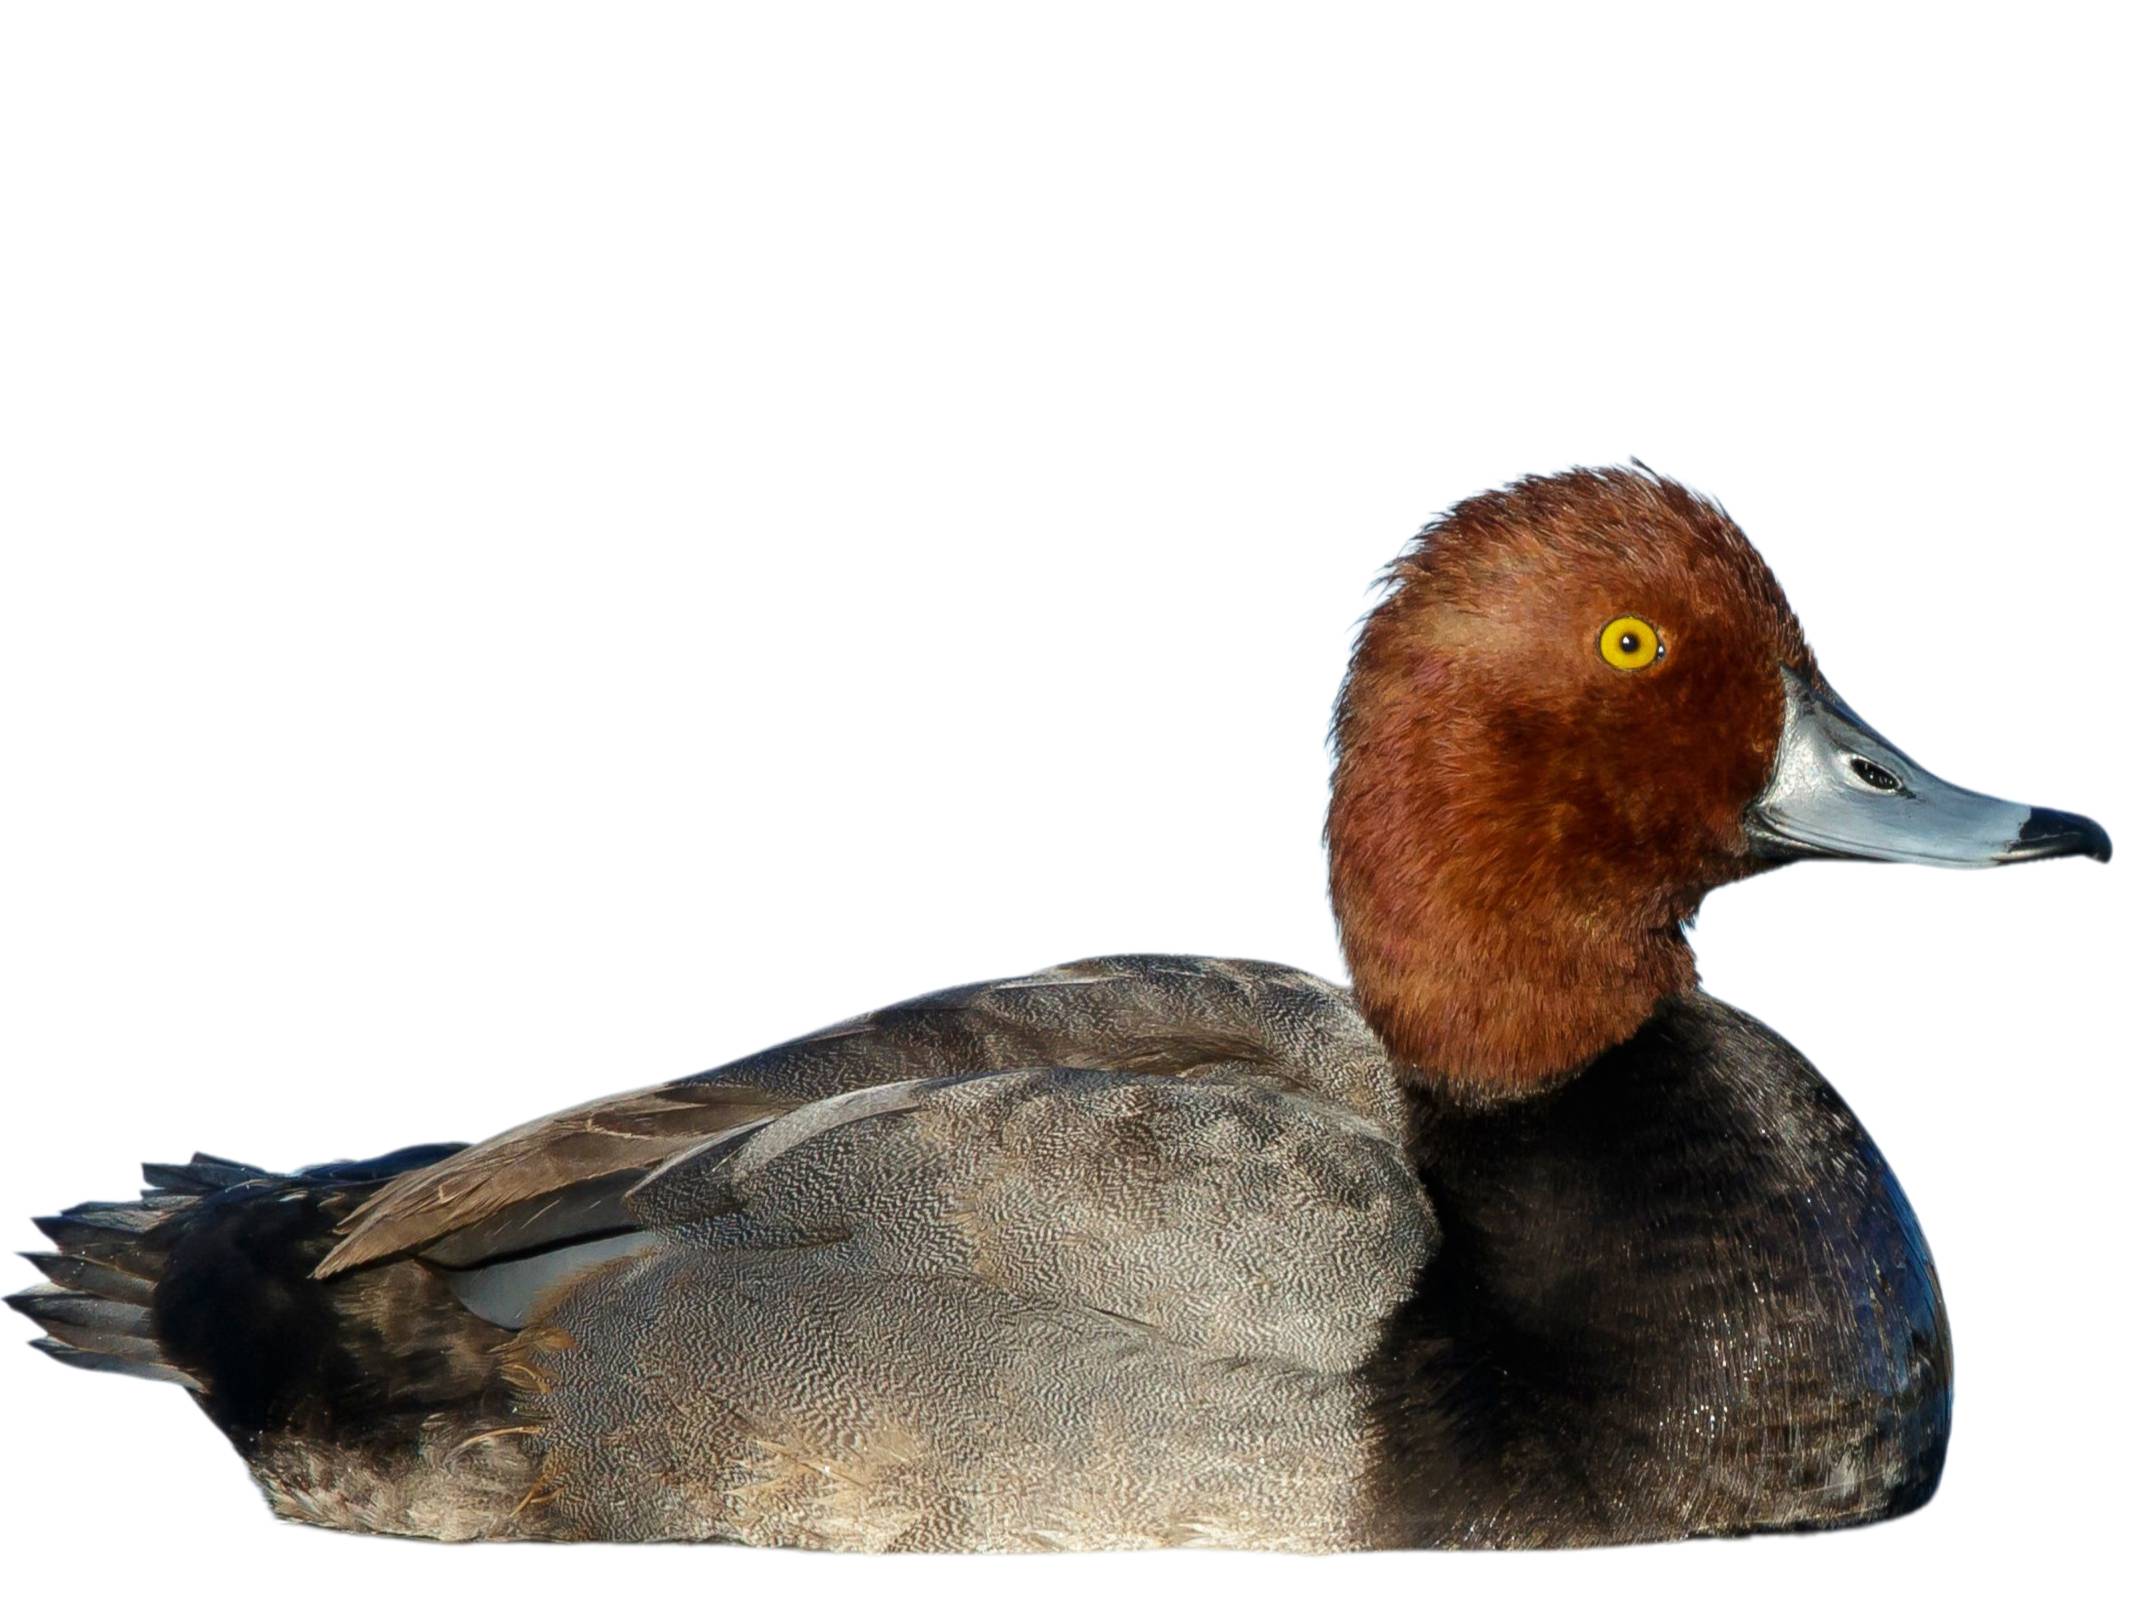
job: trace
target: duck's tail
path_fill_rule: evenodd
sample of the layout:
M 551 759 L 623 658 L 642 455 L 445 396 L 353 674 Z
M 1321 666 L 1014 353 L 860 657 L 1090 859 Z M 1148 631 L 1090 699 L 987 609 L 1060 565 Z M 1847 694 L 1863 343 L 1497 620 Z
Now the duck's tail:
M 147 1164 L 142 1169 L 148 1184 L 137 1200 L 87 1202 L 34 1221 L 58 1250 L 24 1254 L 48 1279 L 46 1284 L 10 1296 L 5 1302 L 37 1323 L 45 1334 L 31 1345 L 67 1365 L 178 1383 L 199 1394 L 208 1390 L 207 1372 L 182 1364 L 159 1336 L 154 1301 L 183 1228 L 176 1224 L 205 1197 L 272 1177 L 260 1168 L 197 1153 L 182 1165 Z
M 415 1147 L 375 1160 L 313 1167 L 288 1175 L 202 1153 L 181 1164 L 144 1164 L 145 1186 L 137 1199 L 86 1202 L 34 1221 L 58 1250 L 25 1255 L 49 1280 L 5 1300 L 45 1332 L 33 1345 L 66 1364 L 178 1383 L 190 1390 L 240 1447 L 297 1413 L 350 1397 L 367 1374 L 390 1380 L 390 1367 L 367 1373 L 341 1367 L 334 1355 L 354 1330 L 329 1290 L 309 1283 L 309 1271 L 332 1243 L 339 1218 L 383 1180 L 455 1152 L 456 1145 Z
M 311 1274 L 336 1239 L 339 1223 L 384 1182 L 459 1148 L 432 1144 L 375 1160 L 315 1166 L 287 1175 L 212 1156 L 142 1167 L 148 1184 L 138 1200 L 84 1203 L 36 1222 L 55 1248 L 26 1255 L 48 1281 L 5 1300 L 40 1326 L 34 1346 L 65 1364 L 171 1382 L 186 1388 L 249 1463 L 277 1512 L 316 1523 L 438 1536 L 485 1535 L 525 1473 L 522 1449 L 488 1446 L 447 1472 L 467 1438 L 501 1432 L 503 1445 L 522 1442 L 526 1427 L 509 1425 L 510 1392 L 496 1377 L 500 1351 L 513 1334 L 468 1312 L 438 1271 L 406 1258 L 320 1283 Z

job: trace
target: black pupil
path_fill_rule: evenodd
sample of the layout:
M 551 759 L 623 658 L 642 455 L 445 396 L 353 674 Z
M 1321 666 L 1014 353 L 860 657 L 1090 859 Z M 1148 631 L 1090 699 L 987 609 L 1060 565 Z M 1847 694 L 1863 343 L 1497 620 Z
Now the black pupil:
M 1869 785 L 1882 791 L 1893 791 L 1900 786 L 1898 779 L 1882 767 L 1862 757 L 1853 757 L 1851 763 L 1853 771 Z
M 1619 638 L 1617 646 L 1623 654 L 1632 654 L 1638 652 L 1641 646 L 1641 638 L 1636 634 L 1629 631 L 1624 631 Z

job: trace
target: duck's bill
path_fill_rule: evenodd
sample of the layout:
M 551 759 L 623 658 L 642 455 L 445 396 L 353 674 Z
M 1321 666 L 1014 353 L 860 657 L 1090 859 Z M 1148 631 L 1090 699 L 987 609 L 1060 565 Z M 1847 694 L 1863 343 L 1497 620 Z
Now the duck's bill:
M 1953 867 L 1986 867 L 2073 854 L 2107 861 L 2113 849 L 2104 828 L 2084 816 L 1997 799 L 1955 786 L 1932 775 L 1871 729 L 1832 691 L 1785 670 L 1785 722 L 1771 781 L 1748 813 L 1748 832 L 1756 852 L 1767 859 L 1836 858 L 1904 862 Z

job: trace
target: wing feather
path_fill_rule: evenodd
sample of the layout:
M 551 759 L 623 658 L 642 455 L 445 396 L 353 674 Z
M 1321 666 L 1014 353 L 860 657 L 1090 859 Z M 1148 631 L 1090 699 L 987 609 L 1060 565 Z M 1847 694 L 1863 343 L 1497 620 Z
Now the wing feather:
M 425 1253 L 455 1265 L 494 1251 L 567 1236 L 564 1219 L 612 1216 L 612 1200 L 634 1179 L 717 1137 L 822 1100 L 885 1083 L 1041 1067 L 1106 1070 L 1174 1078 L 1248 1082 L 1319 1096 L 1388 1127 L 1403 1115 L 1383 1052 L 1340 988 L 1297 970 L 1272 964 L 1164 956 L 1128 956 L 1078 962 L 1007 980 L 949 989 L 851 1020 L 699 1076 L 598 1100 L 528 1123 L 386 1185 L 343 1224 L 344 1237 L 318 1268 L 322 1277 L 405 1253 Z M 557 1195 L 579 1195 L 569 1206 L 553 1209 Z

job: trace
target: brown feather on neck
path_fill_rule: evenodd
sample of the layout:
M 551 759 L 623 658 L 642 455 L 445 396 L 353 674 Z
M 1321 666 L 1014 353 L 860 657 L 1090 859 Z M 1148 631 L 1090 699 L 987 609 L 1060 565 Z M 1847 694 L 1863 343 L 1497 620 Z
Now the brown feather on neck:
M 1395 866 L 1355 839 L 1377 830 L 1371 803 L 1357 798 L 1333 810 L 1334 896 L 1357 1001 L 1371 1026 L 1406 1068 L 1466 1098 L 1518 1098 L 1551 1086 L 1635 1032 L 1664 997 L 1692 989 L 1696 965 L 1676 918 L 1639 926 L 1625 905 L 1622 921 L 1610 921 L 1576 909 L 1531 880 L 1494 889 L 1481 879 L 1492 857 L 1422 851 Z

